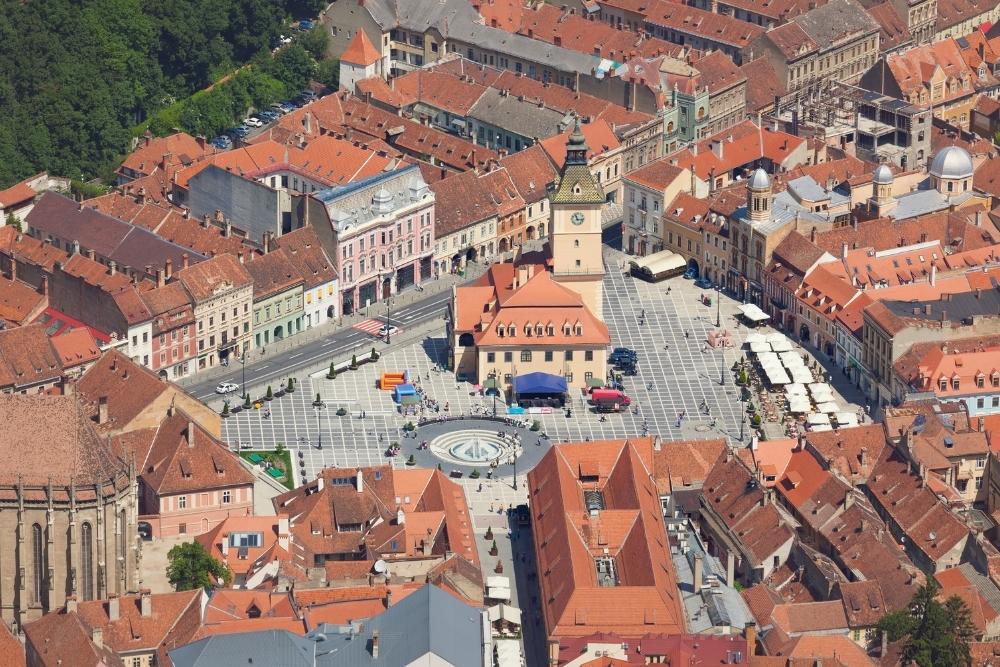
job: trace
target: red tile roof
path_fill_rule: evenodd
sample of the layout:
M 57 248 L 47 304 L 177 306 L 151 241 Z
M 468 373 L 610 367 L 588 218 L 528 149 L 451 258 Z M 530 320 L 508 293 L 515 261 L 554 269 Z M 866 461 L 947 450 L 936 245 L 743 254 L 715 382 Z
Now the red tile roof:
M 52 337 L 51 342 L 60 359 L 63 369 L 70 369 L 93 362 L 100 358 L 101 350 L 96 340 L 89 330 L 85 328 L 78 328 Z
M 540 539 L 535 544 L 546 632 L 550 638 L 590 635 L 597 631 L 611 631 L 630 638 L 653 632 L 679 633 L 685 628 L 684 617 L 652 473 L 652 438 L 557 445 L 551 449 L 528 475 L 533 527 Z M 618 585 L 602 586 L 598 579 L 597 560 L 607 558 L 612 562 Z M 584 506 L 584 490 L 597 490 L 603 497 L 604 508 L 591 516 Z
M 14 207 L 19 204 L 22 204 L 33 199 L 38 194 L 27 182 L 23 181 L 5 189 L 0 191 L 0 209 L 4 209 Z
M 48 298 L 27 284 L 17 280 L 13 280 L 0 276 L 0 320 L 10 326 L 19 326 L 29 321 L 38 315 L 48 304 Z
M 359 65 L 366 67 L 375 63 L 381 58 L 381 54 L 371 41 L 364 29 L 358 29 L 348 46 L 340 57 L 341 61 L 352 64 Z
M 710 42 L 721 43 L 741 49 L 750 45 L 754 40 L 765 32 L 764 28 L 732 17 L 707 11 L 665 0 L 655 0 L 648 9 L 646 20 L 649 24 L 673 30 L 679 33 L 698 36 Z
M 638 184 L 661 192 L 677 181 L 686 171 L 681 168 L 671 164 L 669 159 L 661 158 L 628 173 L 624 178 Z
M 183 132 L 179 132 L 162 138 L 154 138 L 148 135 L 139 140 L 139 146 L 123 161 L 119 173 L 126 169 L 138 174 L 148 175 L 159 169 L 166 167 L 189 164 L 214 151 L 212 147 Z
M 747 98 L 747 110 L 749 114 L 757 111 L 773 109 L 775 97 L 783 97 L 787 92 L 784 83 L 777 74 L 772 63 L 764 56 L 740 65 L 741 71 L 748 81 L 746 94 Z

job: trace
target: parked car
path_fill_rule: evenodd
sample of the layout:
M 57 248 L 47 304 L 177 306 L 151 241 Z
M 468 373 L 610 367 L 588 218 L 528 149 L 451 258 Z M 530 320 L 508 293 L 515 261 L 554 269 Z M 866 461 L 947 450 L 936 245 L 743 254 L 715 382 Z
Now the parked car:
M 687 280 L 692 280 L 696 277 L 696 273 L 693 269 L 689 268 L 683 273 L 682 277 Z
M 258 113 L 259 118 L 265 123 L 269 123 L 274 121 L 279 117 L 279 113 L 269 110 L 265 110 Z
M 399 330 L 397 326 L 391 325 L 383 325 L 379 330 L 378 337 L 384 338 L 396 334 Z
M 306 89 L 308 90 L 304 90 L 300 93 L 300 97 L 309 100 L 316 100 L 318 96 L 314 91 Z
M 285 45 L 289 44 L 292 42 L 292 38 L 284 35 L 280 35 L 279 40 L 280 44 Z
M 243 121 L 245 125 L 254 128 L 259 128 L 263 126 L 263 122 L 256 117 L 249 117 Z
M 239 385 L 234 383 L 225 382 L 218 384 L 215 391 L 219 394 L 227 394 L 235 392 L 239 390 Z
M 696 286 L 701 289 L 709 289 L 713 287 L 713 284 L 711 280 L 703 276 L 699 278 L 694 282 Z
M 299 29 L 304 30 L 311 30 L 315 27 L 315 23 L 310 20 L 301 20 L 299 23 Z
M 622 362 L 629 362 L 633 364 L 637 361 L 637 354 L 634 350 L 627 348 L 620 347 L 614 349 L 608 358 L 608 362 L 613 365 L 617 365 Z
M 276 102 L 271 104 L 269 108 L 279 115 L 287 114 L 290 109 L 288 109 L 281 103 Z
M 209 143 L 219 149 L 226 150 L 232 147 L 232 140 L 230 137 L 223 135 L 212 138 Z

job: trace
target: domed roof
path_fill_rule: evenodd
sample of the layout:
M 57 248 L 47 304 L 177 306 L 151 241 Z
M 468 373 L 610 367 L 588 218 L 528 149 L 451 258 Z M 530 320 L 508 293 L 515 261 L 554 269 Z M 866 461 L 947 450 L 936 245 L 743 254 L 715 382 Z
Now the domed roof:
M 957 146 L 949 146 L 938 152 L 931 163 L 930 172 L 934 177 L 949 179 L 969 178 L 973 176 L 974 168 L 971 158 L 965 150 Z
M 752 174 L 748 182 L 748 188 L 755 190 L 762 190 L 771 188 L 771 182 L 767 173 L 763 169 L 758 168 Z
M 873 174 L 873 179 L 876 184 L 891 184 L 895 180 L 891 170 L 884 162 L 877 167 Z

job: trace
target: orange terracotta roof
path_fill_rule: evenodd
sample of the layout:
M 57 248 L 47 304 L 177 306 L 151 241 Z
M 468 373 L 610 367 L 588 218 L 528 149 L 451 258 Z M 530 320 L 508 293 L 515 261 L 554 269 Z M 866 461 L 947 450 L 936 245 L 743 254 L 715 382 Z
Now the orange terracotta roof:
M 22 181 L 6 189 L 0 191 L 0 209 L 9 208 L 33 199 L 37 194 L 35 190 L 29 186 L 27 182 Z
M 581 124 L 581 129 L 587 142 L 589 159 L 599 156 L 619 148 L 621 145 L 608 122 L 603 120 L 598 120 Z M 548 138 L 540 142 L 554 164 L 561 165 L 565 162 L 567 140 L 572 131 L 572 127 L 562 133 Z
M 679 178 L 685 174 L 685 170 L 677 166 L 671 164 L 667 158 L 661 158 L 645 165 L 625 175 L 626 180 L 634 182 L 638 184 L 658 191 L 662 191 L 671 186 Z
M 96 340 L 89 330 L 85 328 L 78 328 L 51 338 L 52 345 L 58 354 L 64 369 L 68 369 L 95 361 L 101 357 L 101 351 Z
M 215 149 L 185 133 L 181 132 L 164 137 L 154 139 L 150 134 L 139 140 L 139 145 L 123 162 L 119 171 L 128 169 L 135 173 L 146 175 L 151 174 L 165 165 L 162 163 L 189 164 L 212 152 Z
M 381 58 L 381 54 L 371 41 L 364 29 L 358 29 L 345 51 L 341 54 L 340 59 L 345 62 L 366 67 L 375 63 Z
M 48 305 L 48 299 L 26 283 L 0 276 L 0 320 L 14 326 L 19 326 L 32 320 Z
M 535 544 L 546 630 L 550 638 L 590 635 L 596 631 L 614 632 L 628 637 L 654 632 L 676 633 L 684 631 L 684 618 L 655 487 L 650 477 L 652 472 L 652 438 L 557 445 L 551 449 L 528 475 L 532 518 L 536 533 L 546 537 Z M 602 586 L 598 580 L 597 560 L 607 557 L 614 565 L 617 586 Z M 599 489 L 605 507 L 592 517 L 584 507 L 583 489 Z M 588 478 L 596 474 L 596 484 Z

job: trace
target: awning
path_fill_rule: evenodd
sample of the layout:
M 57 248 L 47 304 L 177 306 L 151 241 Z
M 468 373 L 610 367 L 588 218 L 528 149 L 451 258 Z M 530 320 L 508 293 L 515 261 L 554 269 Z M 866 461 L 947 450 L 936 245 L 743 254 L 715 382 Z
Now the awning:
M 805 413 L 809 411 L 811 406 L 810 401 L 804 395 L 790 395 L 788 398 L 788 411 L 792 413 Z
M 486 596 L 487 598 L 497 600 L 510 600 L 511 596 L 510 587 L 487 587 Z
M 493 606 L 488 609 L 489 622 L 494 623 L 501 620 L 521 626 L 521 610 L 511 605 L 501 603 L 497 605 Z
M 806 388 L 803 384 L 799 383 L 788 384 L 785 388 L 785 391 L 788 396 L 807 396 L 808 392 Z
M 858 426 L 858 423 L 856 414 L 851 412 L 838 412 L 833 416 L 839 427 L 851 427 Z
M 748 335 L 745 342 L 749 345 L 756 343 L 767 342 L 764 334 L 755 332 Z
M 420 397 L 416 395 L 402 395 L 400 400 L 401 405 L 419 405 L 421 401 Z
M 744 317 L 753 322 L 759 322 L 767 320 L 771 318 L 765 313 L 755 304 L 747 303 L 739 306 L 739 310 Z
M 777 341 L 771 341 L 770 344 L 773 351 L 778 352 L 787 352 L 793 350 L 793 344 L 786 338 L 781 339 L 783 340 Z
M 817 426 L 824 425 L 829 426 L 831 422 L 829 416 L 823 413 L 813 413 L 808 416 L 808 422 L 810 425 Z
M 523 375 L 516 376 L 514 379 L 514 391 L 518 394 L 563 394 L 567 392 L 567 383 L 565 377 L 557 375 L 540 372 L 534 372 Z
M 758 342 L 753 342 L 749 343 L 749 348 L 752 353 L 759 354 L 769 352 L 771 352 L 771 345 L 763 340 Z
M 831 401 L 826 401 L 817 405 L 817 411 L 828 414 L 835 414 L 839 412 L 840 408 L 835 402 Z
M 586 379 L 586 385 L 589 387 L 600 388 L 604 387 L 604 382 L 600 378 L 596 377 L 591 377 Z

